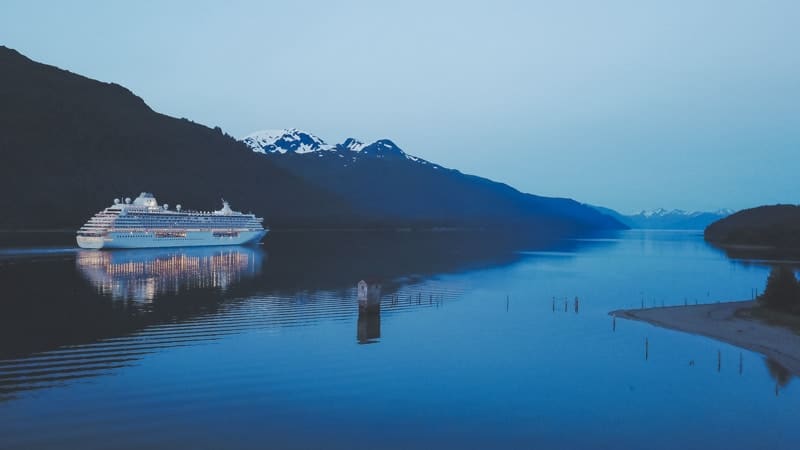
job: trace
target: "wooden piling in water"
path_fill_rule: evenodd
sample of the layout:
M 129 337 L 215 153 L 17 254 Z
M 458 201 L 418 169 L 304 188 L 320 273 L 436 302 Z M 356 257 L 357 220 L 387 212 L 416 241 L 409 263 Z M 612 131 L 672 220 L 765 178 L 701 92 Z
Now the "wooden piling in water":
M 742 375 L 743 371 L 743 356 L 741 352 L 740 351 L 739 364 L 739 375 Z
M 645 359 L 648 360 L 649 358 L 649 341 L 647 337 L 645 339 Z

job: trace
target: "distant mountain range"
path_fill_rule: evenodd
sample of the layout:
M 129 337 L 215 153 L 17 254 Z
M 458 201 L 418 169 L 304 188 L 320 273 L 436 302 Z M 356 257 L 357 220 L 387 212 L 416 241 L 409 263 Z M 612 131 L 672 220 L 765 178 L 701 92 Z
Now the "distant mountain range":
M 333 145 L 310 133 L 296 129 L 258 131 L 245 137 L 241 140 L 255 152 L 295 175 L 349 200 L 356 208 L 374 212 L 388 223 L 407 222 L 423 225 L 515 227 L 520 226 L 530 229 L 575 232 L 588 230 L 625 228 L 618 221 L 588 206 L 569 199 L 544 197 L 523 193 L 507 185 L 447 168 L 407 153 L 390 140 L 384 138 L 367 144 L 351 137 L 339 144 Z
M 301 227 L 470 227 L 521 227 L 533 233 L 566 233 L 625 228 L 616 220 L 572 199 L 543 197 L 523 193 L 505 184 L 451 170 L 407 154 L 388 139 L 365 144 L 352 138 L 332 147 L 310 134 L 295 130 L 257 133 L 238 142 L 221 130 L 160 114 L 148 107 L 143 100 L 118 84 L 100 82 L 31 60 L 13 50 L 0 46 L 0 188 L 4 194 L 0 198 L 0 229 L 78 228 L 89 216 L 110 204 L 113 198 L 132 196 L 141 191 L 153 191 L 162 202 L 200 209 L 215 208 L 223 195 L 236 208 L 262 215 L 272 228 Z
M 662 208 L 651 210 L 645 210 L 635 214 L 629 215 L 625 215 L 611 209 L 602 207 L 595 207 L 600 211 L 615 218 L 629 227 L 636 229 L 662 229 L 685 230 L 703 230 L 710 224 L 727 216 L 733 214 L 734 210 L 724 209 L 711 212 L 686 211 L 679 209 L 667 210 Z

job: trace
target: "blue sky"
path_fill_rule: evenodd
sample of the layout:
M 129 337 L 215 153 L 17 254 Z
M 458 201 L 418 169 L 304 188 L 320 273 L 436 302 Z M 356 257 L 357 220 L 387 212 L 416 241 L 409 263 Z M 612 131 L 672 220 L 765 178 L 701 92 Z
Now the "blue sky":
M 543 195 L 564 196 L 629 212 L 654 207 L 695 209 L 742 208 L 768 203 L 800 203 L 800 3 L 796 1 L 674 1 L 446 2 L 409 0 L 401 2 L 292 1 L 288 2 L 238 1 L 37 2 L 4 0 L 0 5 L 0 42 L 35 59 L 104 81 L 114 81 L 131 89 L 157 111 L 217 126 L 238 137 L 265 128 L 298 127 L 335 143 L 351 135 L 362 140 L 390 138 L 406 151 L 447 166 L 506 182 L 524 191 Z

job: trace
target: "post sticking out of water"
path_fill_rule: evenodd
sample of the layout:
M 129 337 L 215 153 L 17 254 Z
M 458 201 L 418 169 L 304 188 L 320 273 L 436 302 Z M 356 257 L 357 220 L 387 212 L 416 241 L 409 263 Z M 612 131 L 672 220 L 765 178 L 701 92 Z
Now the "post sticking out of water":
M 739 374 L 742 375 L 743 371 L 743 356 L 741 352 L 740 351 L 739 366 Z
M 579 313 L 579 299 L 576 295 L 575 300 L 574 307 L 574 311 L 576 314 Z
M 552 311 L 555 312 L 555 297 L 553 297 L 552 300 Z
M 363 280 L 360 280 L 357 285 L 358 299 L 359 313 L 372 313 L 380 310 L 381 285 L 378 283 L 373 281 L 369 283 Z
M 649 341 L 647 337 L 645 339 L 645 360 L 648 360 L 649 358 Z
M 615 332 L 616 326 L 616 316 L 612 316 L 612 332 Z
M 568 312 L 568 302 L 565 298 L 564 305 L 564 312 Z
M 722 351 L 718 350 L 718 362 L 717 371 L 720 372 L 721 370 L 721 352 Z

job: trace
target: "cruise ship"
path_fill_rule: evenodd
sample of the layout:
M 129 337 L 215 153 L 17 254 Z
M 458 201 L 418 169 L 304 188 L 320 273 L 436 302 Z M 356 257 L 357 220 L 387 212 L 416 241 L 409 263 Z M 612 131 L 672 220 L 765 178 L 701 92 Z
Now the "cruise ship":
M 77 231 L 77 244 L 82 248 L 92 249 L 111 248 L 142 248 L 229 245 L 239 245 L 259 242 L 269 231 L 262 226 L 263 218 L 259 218 L 252 214 L 246 214 L 232 210 L 229 204 L 223 200 L 223 206 L 221 210 L 207 212 L 183 211 L 179 204 L 171 211 L 166 203 L 160 206 L 152 193 L 143 192 L 135 199 L 114 199 L 113 205 L 97 213 Z

